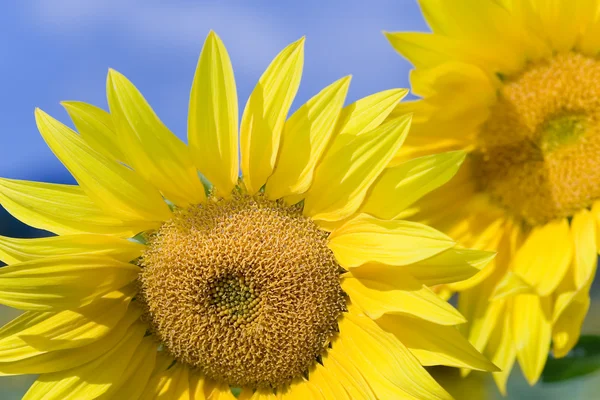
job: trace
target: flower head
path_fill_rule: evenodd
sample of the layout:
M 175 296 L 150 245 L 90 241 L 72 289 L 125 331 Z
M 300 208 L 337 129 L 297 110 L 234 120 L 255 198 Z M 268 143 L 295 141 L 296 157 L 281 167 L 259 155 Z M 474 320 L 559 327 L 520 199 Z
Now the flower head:
M 600 102 L 599 18 L 600 2 L 505 0 L 459 1 L 420 0 L 422 9 L 433 33 L 391 33 L 387 36 L 394 47 L 416 66 L 411 76 L 413 89 L 423 99 L 400 105 L 394 113 L 414 112 L 413 131 L 396 159 L 439 151 L 465 150 L 468 154 L 463 167 L 449 184 L 422 199 L 412 210 L 412 219 L 429 223 L 453 237 L 466 246 L 498 251 L 499 256 L 482 273 L 471 279 L 448 287 L 461 293 L 458 307 L 470 321 L 463 329 L 474 344 L 504 370 L 493 375 L 501 391 L 516 359 L 530 384 L 535 384 L 541 374 L 552 342 L 555 357 L 565 356 L 576 342 L 589 304 L 588 292 L 595 273 L 598 247 L 596 233 L 600 219 Z
M 406 207 L 453 176 L 464 156 L 461 151 L 435 155 L 388 167 L 404 140 L 410 125 L 409 115 L 383 122 L 407 91 L 393 90 L 375 94 L 344 107 L 349 77 L 329 85 L 287 118 L 302 72 L 304 39 L 288 46 L 273 61 L 259 81 L 244 110 L 238 139 L 237 97 L 231 64 L 220 38 L 210 32 L 200 57 L 190 97 L 188 147 L 164 126 L 136 88 L 123 75 L 111 70 L 106 81 L 110 114 L 86 103 L 64 102 L 79 134 L 37 109 L 35 118 L 45 141 L 79 182 L 73 186 L 0 179 L 0 202 L 9 212 L 32 226 L 57 233 L 55 237 L 28 240 L 0 237 L 0 258 L 9 265 L 0 270 L 0 303 L 28 311 L 0 330 L 0 374 L 42 374 L 24 398 L 29 399 L 95 398 L 142 399 L 161 397 L 199 399 L 233 398 L 231 387 L 242 388 L 241 398 L 387 399 L 392 398 L 445 399 L 450 398 L 422 366 L 439 364 L 484 370 L 496 369 L 453 328 L 465 319 L 425 285 L 453 282 L 473 276 L 493 257 L 493 253 L 458 248 L 450 237 L 422 224 L 398 219 Z

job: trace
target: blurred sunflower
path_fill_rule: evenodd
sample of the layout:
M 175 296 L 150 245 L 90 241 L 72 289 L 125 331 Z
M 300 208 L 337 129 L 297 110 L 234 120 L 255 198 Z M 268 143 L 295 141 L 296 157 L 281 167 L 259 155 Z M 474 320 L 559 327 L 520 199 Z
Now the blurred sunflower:
M 497 259 L 473 279 L 446 287 L 447 292 L 460 290 L 459 309 L 470 322 L 463 328 L 475 347 L 486 354 L 504 371 L 495 374 L 497 385 L 504 392 L 507 378 L 516 358 L 530 384 L 537 382 L 545 363 L 551 343 L 555 357 L 563 357 L 575 344 L 589 306 L 589 291 L 596 269 L 600 213 L 600 2 L 595 0 L 576 1 L 516 0 L 420 0 L 421 8 L 433 33 L 387 33 L 393 47 L 415 65 L 411 78 L 413 91 L 423 99 L 400 105 L 391 116 L 414 112 L 412 133 L 392 165 L 406 158 L 439 151 L 464 150 L 468 153 L 465 163 L 452 182 L 424 198 L 403 216 L 437 227 L 467 247 L 498 251 Z
M 31 240 L 0 238 L 0 256 L 9 266 L 0 269 L 0 303 L 28 311 L 0 330 L 0 374 L 41 374 L 24 399 L 142 398 L 233 399 L 231 388 L 242 388 L 240 398 L 265 399 L 444 399 L 451 398 L 422 367 L 440 364 L 484 370 L 496 369 L 453 327 L 465 318 L 425 286 L 461 280 L 476 274 L 493 256 L 490 252 L 458 249 L 449 237 L 422 224 L 393 219 L 404 208 L 454 175 L 465 153 L 454 152 L 426 157 L 386 168 L 409 132 L 409 115 L 382 124 L 407 90 L 381 92 L 343 108 L 350 79 L 346 77 L 328 86 L 285 120 L 300 82 L 303 65 L 303 39 L 288 46 L 272 61 L 250 97 L 242 117 L 239 156 L 237 96 L 231 63 L 221 40 L 211 32 L 201 53 L 189 101 L 188 149 L 161 122 L 133 84 L 117 72 L 109 71 L 107 86 L 110 114 L 79 101 L 64 103 L 79 134 L 37 109 L 35 115 L 41 135 L 80 184 L 73 186 L 0 179 L 0 201 L 9 212 L 30 225 L 57 233 L 54 237 Z M 243 179 L 238 178 L 239 158 Z

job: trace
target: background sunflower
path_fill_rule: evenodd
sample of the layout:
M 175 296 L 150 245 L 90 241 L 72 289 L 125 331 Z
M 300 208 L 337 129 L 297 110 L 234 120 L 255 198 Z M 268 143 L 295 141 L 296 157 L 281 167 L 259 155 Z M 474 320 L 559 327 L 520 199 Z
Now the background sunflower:
M 596 271 L 598 248 L 597 238 L 600 204 L 600 164 L 597 149 L 600 145 L 600 101 L 600 46 L 597 40 L 599 1 L 486 0 L 482 1 L 460 0 L 451 3 L 439 0 L 420 0 L 419 4 L 432 32 L 395 32 L 386 34 L 392 46 L 412 63 L 411 82 L 414 93 L 423 99 L 398 106 L 397 112 L 413 111 L 415 116 L 412 133 L 397 160 L 436 151 L 464 149 L 469 154 L 456 178 L 414 206 L 411 218 L 431 224 L 459 239 L 463 245 L 498 251 L 497 259 L 479 276 L 445 288 L 459 292 L 458 305 L 470 320 L 463 330 L 475 346 L 497 362 L 503 371 L 493 374 L 499 389 L 504 392 L 512 367 L 517 363 L 532 386 L 540 379 L 550 350 L 557 359 L 566 356 L 575 345 L 590 304 L 589 293 Z M 439 202 L 443 197 L 451 206 Z

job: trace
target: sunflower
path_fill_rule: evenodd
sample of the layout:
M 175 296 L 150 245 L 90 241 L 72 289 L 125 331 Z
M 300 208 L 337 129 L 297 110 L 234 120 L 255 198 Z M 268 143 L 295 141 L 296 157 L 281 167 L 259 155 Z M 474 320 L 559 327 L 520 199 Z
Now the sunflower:
M 589 307 L 589 291 L 596 269 L 600 215 L 600 1 L 492 0 L 419 0 L 432 33 L 403 32 L 386 34 L 392 46 L 415 66 L 410 76 L 413 90 L 421 99 L 398 106 L 391 116 L 414 111 L 412 133 L 391 166 L 407 158 L 439 151 L 463 150 L 468 153 L 465 162 L 451 182 L 422 199 L 403 215 L 407 218 L 432 225 L 468 247 L 497 251 L 499 256 L 474 278 L 445 287 L 447 292 L 460 291 L 459 309 L 469 321 L 463 328 L 473 344 L 504 371 L 493 374 L 502 392 L 515 360 L 532 386 L 539 378 L 551 347 L 555 357 L 564 357 L 578 340 L 582 323 Z
M 395 219 L 412 202 L 449 179 L 457 171 L 465 152 L 453 152 L 425 157 L 387 168 L 409 131 L 410 115 L 384 122 L 407 90 L 386 90 L 343 107 L 350 79 L 346 77 L 322 90 L 286 119 L 299 85 L 303 66 L 303 38 L 285 48 L 271 63 L 251 95 L 242 116 L 238 148 L 237 96 L 231 63 L 221 40 L 211 31 L 201 53 L 190 96 L 187 147 L 164 126 L 132 83 L 116 71 L 108 71 L 107 92 L 110 113 L 81 102 L 64 102 L 79 134 L 37 109 L 34 115 L 43 138 L 79 183 L 75 186 L 0 179 L 0 202 L 9 212 L 26 223 L 58 235 L 29 240 L 0 237 L 0 258 L 9 265 L 0 269 L 0 303 L 27 311 L 0 330 L 0 374 L 41 374 L 24 399 L 231 399 L 235 388 L 243 399 L 446 399 L 450 397 L 422 367 L 437 364 L 485 370 L 496 369 L 453 326 L 466 320 L 426 286 L 459 281 L 474 275 L 494 256 L 490 252 L 458 248 L 451 238 L 422 224 Z

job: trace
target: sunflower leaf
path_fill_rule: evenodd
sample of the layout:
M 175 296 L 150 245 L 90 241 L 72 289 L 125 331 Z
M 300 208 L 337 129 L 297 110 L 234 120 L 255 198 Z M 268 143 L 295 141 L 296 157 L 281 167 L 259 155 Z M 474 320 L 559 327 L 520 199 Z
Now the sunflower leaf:
M 542 375 L 542 381 L 550 383 L 563 381 L 584 376 L 594 372 L 600 369 L 600 336 L 588 335 L 580 336 L 579 343 L 563 358 L 557 358 L 549 357 Z

